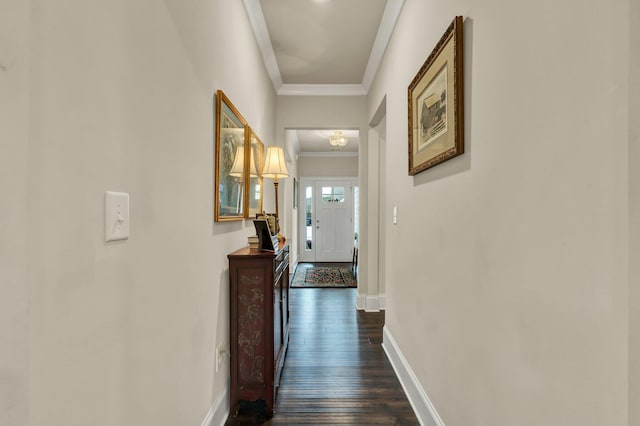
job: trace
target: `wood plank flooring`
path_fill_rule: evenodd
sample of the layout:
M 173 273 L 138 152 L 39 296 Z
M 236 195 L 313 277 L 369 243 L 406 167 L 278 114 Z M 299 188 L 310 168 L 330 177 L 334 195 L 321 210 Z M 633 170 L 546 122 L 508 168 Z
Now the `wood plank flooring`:
M 389 425 L 418 425 L 419 423 L 381 346 L 385 312 L 367 313 L 355 309 L 356 289 L 304 288 L 290 290 L 290 341 L 275 408 L 273 419 L 267 420 L 249 410 L 227 420 L 228 425 Z

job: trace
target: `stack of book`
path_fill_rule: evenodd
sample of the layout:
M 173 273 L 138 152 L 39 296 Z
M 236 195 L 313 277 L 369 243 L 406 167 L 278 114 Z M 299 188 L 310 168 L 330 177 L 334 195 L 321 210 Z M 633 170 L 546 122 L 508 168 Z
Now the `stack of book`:
M 248 241 L 250 249 L 259 249 L 259 239 L 257 235 L 256 236 L 252 236 L 248 237 Z

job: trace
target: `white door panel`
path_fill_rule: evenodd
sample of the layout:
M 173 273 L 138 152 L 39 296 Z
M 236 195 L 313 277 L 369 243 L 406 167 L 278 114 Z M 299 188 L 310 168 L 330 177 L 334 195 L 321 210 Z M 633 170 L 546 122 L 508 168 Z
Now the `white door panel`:
M 353 193 L 353 183 L 348 180 L 337 180 L 335 181 L 317 181 L 315 187 L 315 195 L 316 214 L 314 226 L 316 241 L 315 260 L 321 262 L 347 262 L 351 260 L 353 245 L 353 228 L 352 217 L 353 205 L 352 201 Z

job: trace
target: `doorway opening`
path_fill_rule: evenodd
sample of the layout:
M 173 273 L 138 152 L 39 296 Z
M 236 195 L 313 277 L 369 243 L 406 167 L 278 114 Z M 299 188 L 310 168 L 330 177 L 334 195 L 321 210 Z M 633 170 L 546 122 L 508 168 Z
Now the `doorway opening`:
M 300 211 L 301 216 L 298 223 L 300 224 L 299 235 L 304 236 L 300 240 L 300 260 L 306 262 L 352 262 L 354 243 L 357 237 L 357 218 L 354 200 L 357 193 L 357 178 L 301 178 L 300 205 L 304 206 Z

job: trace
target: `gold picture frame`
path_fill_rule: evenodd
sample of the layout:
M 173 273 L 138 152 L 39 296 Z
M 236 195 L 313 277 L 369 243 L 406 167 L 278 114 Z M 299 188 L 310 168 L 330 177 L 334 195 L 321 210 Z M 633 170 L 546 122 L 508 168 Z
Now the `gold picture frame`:
M 245 193 L 247 197 L 246 201 L 247 211 L 247 218 L 253 217 L 262 212 L 264 187 L 263 184 L 262 170 L 264 166 L 264 145 L 255 132 L 247 125 L 247 140 L 250 141 L 250 149 L 247 149 L 245 163 L 248 167 L 247 174 L 249 178 L 245 180 L 247 185 Z
M 408 89 L 409 175 L 414 175 L 464 153 L 464 113 L 463 68 L 463 17 L 457 16 L 449 26 L 410 84 Z
M 248 155 L 246 151 L 247 127 L 246 121 L 223 92 L 219 89 L 216 93 L 215 160 L 215 207 L 214 218 L 216 222 L 225 221 L 242 220 L 247 217 L 246 204 L 246 159 Z

